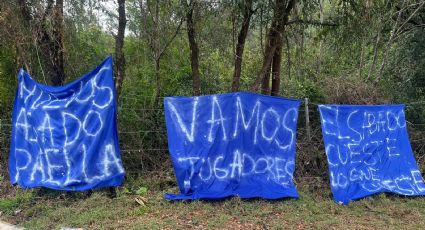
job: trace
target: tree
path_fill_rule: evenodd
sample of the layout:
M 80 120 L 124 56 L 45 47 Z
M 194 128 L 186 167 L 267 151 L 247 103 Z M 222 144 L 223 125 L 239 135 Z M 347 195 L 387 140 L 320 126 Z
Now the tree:
M 161 10 L 160 1 L 149 1 L 139 0 L 139 7 L 144 28 L 142 29 L 140 34 L 144 35 L 152 52 L 152 57 L 155 64 L 156 100 L 156 102 L 161 95 L 161 76 L 160 67 L 161 59 L 169 46 L 179 33 L 183 21 L 183 17 L 180 17 L 179 12 L 175 12 L 171 10 L 165 12 Z M 177 22 L 173 17 L 173 15 L 177 15 Z M 171 6 L 167 9 L 174 9 Z
M 265 46 L 265 52 L 261 69 L 260 73 L 255 80 L 251 88 L 252 91 L 257 91 L 259 87 L 261 82 L 263 81 L 262 87 L 263 91 L 267 91 L 268 85 L 269 83 L 263 80 L 269 78 L 270 69 L 273 59 L 275 59 L 275 66 L 279 65 L 279 69 L 275 69 L 275 71 L 279 71 L 279 73 L 274 75 L 274 80 L 275 84 L 273 88 L 276 90 L 280 88 L 280 68 L 281 56 L 280 54 L 285 26 L 287 24 L 290 13 L 294 7 L 296 0 L 275 0 L 274 11 L 274 15 L 272 21 L 271 26 L 268 32 Z M 278 55 L 275 51 L 279 51 Z
M 125 77 L 125 66 L 126 62 L 125 57 L 123 51 L 125 31 L 127 21 L 126 18 L 125 4 L 125 0 L 117 0 L 118 4 L 118 31 L 116 36 L 115 34 L 115 86 L 117 94 L 117 99 L 120 96 L 122 87 L 123 81 Z
M 11 2 L 11 0 L 5 1 L 0 1 L 0 15 L 2 15 L 0 18 L 0 43 L 1 53 L 6 53 L 6 50 L 9 50 L 9 55 L 4 56 L 10 56 L 11 59 L 14 59 L 15 65 L 13 69 L 12 73 L 16 72 L 16 70 L 23 66 L 24 66 L 27 71 L 30 72 L 30 62 L 29 53 L 24 44 L 26 44 L 27 37 L 23 31 L 22 20 L 22 15 L 20 10 L 16 10 L 14 6 Z M 10 63 L 8 63 L 10 69 Z
M 247 1 L 240 4 L 243 6 L 240 6 L 243 17 L 241 28 L 238 35 L 236 49 L 235 54 L 234 67 L 234 71 L 232 85 L 232 91 L 234 92 L 239 90 L 240 80 L 241 73 L 242 67 L 243 54 L 245 45 L 246 37 L 247 37 L 251 19 L 254 12 L 253 7 L 253 0 L 247 0 Z
M 276 96 L 279 95 L 280 91 L 280 80 L 281 64 L 282 54 L 281 56 L 282 48 L 282 44 L 283 42 L 281 37 L 277 42 L 276 49 L 273 57 L 272 64 L 272 81 L 271 94 L 272 96 Z
M 63 34 L 64 27 L 63 22 L 63 0 L 49 0 L 45 3 L 47 4 L 37 3 L 32 2 L 34 1 L 20 0 L 18 2 L 20 7 L 23 20 L 26 28 L 31 32 L 38 47 L 41 51 L 41 57 L 45 73 L 51 84 L 56 85 L 63 85 L 65 80 L 64 63 L 64 57 Z
M 186 20 L 187 28 L 187 33 L 189 42 L 190 50 L 190 55 L 192 74 L 192 81 L 193 95 L 196 96 L 200 95 L 201 90 L 200 88 L 200 84 L 199 61 L 199 50 L 198 45 L 196 39 L 196 33 L 194 20 L 194 16 L 193 16 L 196 9 L 197 4 L 197 0 L 189 0 L 187 6 Z
M 397 16 L 395 20 L 386 45 L 383 54 L 381 65 L 377 76 L 374 82 L 378 82 L 382 77 L 384 68 L 386 64 L 388 56 L 388 52 L 391 48 L 394 42 L 400 35 L 409 31 L 413 28 L 419 27 L 423 27 L 424 25 L 416 21 L 414 17 L 420 16 L 418 18 L 422 19 L 421 11 L 425 5 L 425 1 L 421 1 L 418 3 L 414 1 L 403 0 L 403 1 L 400 7 L 396 5 L 397 12 L 398 12 Z

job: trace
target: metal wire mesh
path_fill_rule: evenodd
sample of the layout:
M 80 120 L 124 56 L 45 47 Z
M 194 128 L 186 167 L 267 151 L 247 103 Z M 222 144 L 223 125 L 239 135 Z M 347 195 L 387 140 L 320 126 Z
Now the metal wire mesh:
M 153 172 L 160 173 L 172 173 L 172 166 L 168 151 L 167 136 L 164 117 L 163 103 L 161 98 L 154 104 L 155 99 L 151 97 L 142 97 L 134 95 L 127 95 L 119 100 L 118 114 L 119 134 L 122 157 L 128 175 L 140 175 Z M 303 105 L 299 110 L 299 114 L 297 132 L 297 148 L 296 171 L 295 176 L 298 178 L 327 178 L 327 162 L 322 137 L 319 112 L 316 103 L 310 103 L 307 112 Z M 413 123 L 407 120 L 407 125 L 412 145 L 418 164 L 421 169 L 425 169 L 425 123 Z M 6 175 L 12 123 L 10 117 L 0 119 L 0 175 Z M 311 138 L 307 138 L 306 129 L 307 126 L 305 117 L 308 112 L 310 119 Z M 406 118 L 414 117 L 418 115 L 413 113 L 417 110 L 406 109 Z M 424 109 L 425 103 L 415 103 L 407 105 L 410 107 Z

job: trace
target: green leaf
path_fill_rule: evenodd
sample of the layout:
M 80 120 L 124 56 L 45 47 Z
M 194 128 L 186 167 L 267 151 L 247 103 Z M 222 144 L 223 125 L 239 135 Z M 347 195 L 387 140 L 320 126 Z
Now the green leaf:
M 136 192 L 137 195 L 144 196 L 148 191 L 149 190 L 145 187 L 140 187 Z

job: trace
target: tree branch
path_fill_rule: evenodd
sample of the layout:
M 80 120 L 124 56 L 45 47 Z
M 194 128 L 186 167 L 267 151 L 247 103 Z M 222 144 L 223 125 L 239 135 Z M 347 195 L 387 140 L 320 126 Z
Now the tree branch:
M 161 58 L 161 57 L 168 47 L 172 42 L 178 34 L 178 31 L 179 33 L 181 27 L 184 20 L 184 18 L 182 17 L 177 28 L 176 28 L 175 32 L 168 42 L 167 42 L 163 48 L 160 52 L 157 58 Z
M 402 24 L 396 31 L 395 34 L 398 34 L 401 29 L 402 29 L 405 24 L 409 22 L 422 7 L 425 3 L 425 1 L 423 1 L 412 13 Z
M 340 25 L 332 22 L 323 22 L 323 23 L 319 21 L 310 20 L 294 19 L 287 22 L 286 25 L 299 24 L 306 24 L 318 26 L 338 26 Z

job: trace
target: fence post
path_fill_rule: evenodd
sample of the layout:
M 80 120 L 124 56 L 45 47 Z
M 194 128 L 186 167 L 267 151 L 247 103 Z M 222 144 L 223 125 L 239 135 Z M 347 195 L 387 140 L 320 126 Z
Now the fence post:
M 310 123 L 309 114 L 309 110 L 308 103 L 309 105 L 308 98 L 305 98 L 305 115 L 306 129 L 308 141 L 311 141 L 311 134 Z

